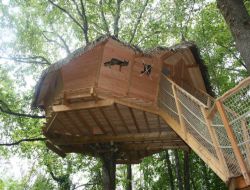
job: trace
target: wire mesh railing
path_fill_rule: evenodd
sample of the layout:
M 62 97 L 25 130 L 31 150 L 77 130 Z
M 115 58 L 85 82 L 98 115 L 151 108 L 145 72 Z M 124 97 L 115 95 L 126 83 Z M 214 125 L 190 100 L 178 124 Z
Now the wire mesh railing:
M 241 83 L 235 88 L 216 100 L 207 94 L 195 89 L 190 90 L 189 86 L 183 86 L 181 87 L 174 82 L 163 75 L 162 76 L 160 82 L 158 98 L 158 106 L 171 117 L 180 124 L 179 127 L 184 128 L 185 133 L 188 133 L 193 136 L 200 145 L 209 152 L 211 157 L 220 163 L 228 178 L 243 175 L 245 179 L 248 178 L 248 174 L 243 174 L 250 171 L 250 77 Z M 216 102 L 221 102 L 222 108 L 225 112 L 225 118 L 220 112 Z M 192 148 L 192 144 L 188 146 Z

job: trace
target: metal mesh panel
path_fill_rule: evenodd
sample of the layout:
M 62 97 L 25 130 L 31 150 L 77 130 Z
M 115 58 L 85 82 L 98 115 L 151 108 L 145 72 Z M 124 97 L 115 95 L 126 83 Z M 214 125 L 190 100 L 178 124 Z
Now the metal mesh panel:
M 224 157 L 229 170 L 232 176 L 236 176 L 240 175 L 240 169 L 238 164 L 230 142 L 223 124 L 219 115 L 219 113 L 216 113 L 213 118 L 212 121 L 212 126 L 214 129 L 216 133 L 218 141 L 219 141 L 220 148 L 222 149 L 223 155 Z
M 196 92 L 194 88 L 183 83 L 182 88 L 163 76 L 161 79 L 160 84 L 158 102 L 159 107 L 166 111 L 172 117 L 179 122 L 179 117 L 176 105 L 179 103 L 183 120 L 188 133 L 192 135 L 202 147 L 206 149 L 216 158 L 218 158 L 215 149 L 214 141 L 213 142 L 208 129 L 208 124 L 205 119 L 203 114 L 202 109 L 211 108 L 214 104 L 215 100 L 207 94 L 200 91 Z M 230 91 L 220 98 L 218 100 L 222 102 L 223 108 L 226 112 L 227 118 L 234 134 L 239 148 L 249 171 L 250 171 L 250 78 L 249 78 L 234 89 Z M 242 175 L 241 171 L 226 131 L 219 113 L 215 111 L 210 118 L 211 124 L 211 130 L 215 132 L 215 136 L 213 140 L 216 140 L 219 147 L 222 153 L 228 168 L 230 177 Z M 176 88 L 177 102 L 175 100 L 173 90 L 173 86 Z
M 185 123 L 186 128 L 187 126 L 187 132 L 188 132 L 193 135 L 202 146 L 206 147 L 209 152 L 212 153 L 215 158 L 217 158 L 217 157 L 214 146 L 211 139 L 206 123 L 199 104 L 198 104 L 189 97 L 188 94 L 185 94 L 181 91 L 177 89 L 177 96 L 181 106 L 182 114 L 182 118 L 183 116 Z
M 162 87 L 164 87 L 159 89 L 158 102 L 158 106 L 168 113 L 171 117 L 172 117 L 177 121 L 179 122 L 179 118 L 178 115 L 175 101 L 172 88 L 172 84 L 171 82 L 167 80 L 162 77 L 160 82 L 160 86 Z
M 248 170 L 250 170 L 250 84 L 245 83 L 242 87 L 225 96 L 222 101 L 226 114 L 231 126 L 237 141 L 238 146 L 241 152 L 246 164 L 247 164 Z
M 182 82 L 177 85 L 179 85 L 185 90 L 193 96 L 195 97 L 205 105 L 208 105 L 206 106 L 211 107 L 211 105 L 213 105 L 214 100 L 211 96 L 204 92 L 198 89 L 197 89 L 191 85 L 183 81 Z

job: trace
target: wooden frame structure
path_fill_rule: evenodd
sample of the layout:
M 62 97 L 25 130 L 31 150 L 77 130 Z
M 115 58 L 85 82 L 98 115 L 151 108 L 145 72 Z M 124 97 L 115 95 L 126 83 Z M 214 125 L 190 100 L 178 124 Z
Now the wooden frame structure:
M 137 48 L 129 46 L 110 36 L 98 39 L 84 48 L 80 48 L 68 57 L 54 64 L 43 73 L 36 90 L 33 106 L 44 109 L 47 117 L 47 123 L 43 129 L 44 135 L 48 138 L 47 147 L 62 157 L 71 152 L 80 153 L 101 157 L 105 166 L 110 167 L 115 163 L 125 164 L 138 163 L 145 157 L 167 149 L 179 148 L 184 149 L 192 148 L 215 172 L 223 181 L 236 188 L 242 188 L 250 185 L 249 176 L 250 163 L 246 162 L 250 159 L 249 151 L 249 119 L 248 104 L 244 105 L 244 111 L 234 110 L 233 104 L 237 99 L 244 98 L 250 102 L 248 88 L 250 84 L 250 79 L 218 100 L 213 99 L 207 92 L 211 92 L 207 78 L 207 74 L 200 60 L 196 46 L 190 43 L 186 43 L 167 48 L 157 48 L 153 50 L 144 52 Z M 239 126 L 243 126 L 243 142 L 237 132 Z M 103 170 L 112 173 L 112 168 Z M 111 160 L 106 155 L 113 155 Z

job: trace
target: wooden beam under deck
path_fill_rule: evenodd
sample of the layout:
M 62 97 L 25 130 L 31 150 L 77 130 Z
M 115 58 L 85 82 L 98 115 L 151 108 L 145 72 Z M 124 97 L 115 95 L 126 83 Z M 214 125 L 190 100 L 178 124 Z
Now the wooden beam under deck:
M 133 141 L 131 142 L 140 141 L 144 141 L 165 140 L 169 140 L 174 142 L 174 140 L 181 140 L 177 135 L 176 133 L 172 132 L 166 132 L 162 131 L 163 132 L 138 133 L 134 134 L 129 134 L 109 135 L 105 135 L 85 136 L 80 137 L 78 136 L 63 135 L 55 134 L 47 134 L 47 137 L 51 139 L 55 145 L 76 144 L 80 144 L 99 143 L 120 142 L 126 142 Z
M 81 102 L 75 103 L 64 105 L 58 105 L 52 106 L 53 112 L 60 112 L 71 111 L 75 110 L 88 109 L 102 107 L 110 106 L 114 104 L 114 100 L 112 99 L 106 99 L 104 100 L 93 101 Z

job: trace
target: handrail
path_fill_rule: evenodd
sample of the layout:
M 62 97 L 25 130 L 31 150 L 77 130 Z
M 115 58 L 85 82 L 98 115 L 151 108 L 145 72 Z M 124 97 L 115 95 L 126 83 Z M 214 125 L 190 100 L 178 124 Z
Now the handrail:
M 216 99 L 222 101 L 223 101 L 230 96 L 240 89 L 246 87 L 248 84 L 249 86 L 250 81 L 250 77 L 247 78 L 242 81 L 237 85 L 233 88 L 226 92 L 221 96 L 218 98 Z
M 163 74 L 161 75 L 167 80 L 172 83 L 172 85 L 176 86 L 178 89 L 179 90 L 193 100 L 200 105 L 205 106 L 203 107 L 208 108 L 208 106 L 206 105 L 198 99 L 191 94 L 185 90 L 179 85 L 171 79 L 166 76 Z M 212 99 L 213 99 L 213 97 L 207 94 L 206 95 L 206 96 Z M 202 93 L 201 90 L 200 92 Z M 197 90 L 198 92 L 198 89 Z

